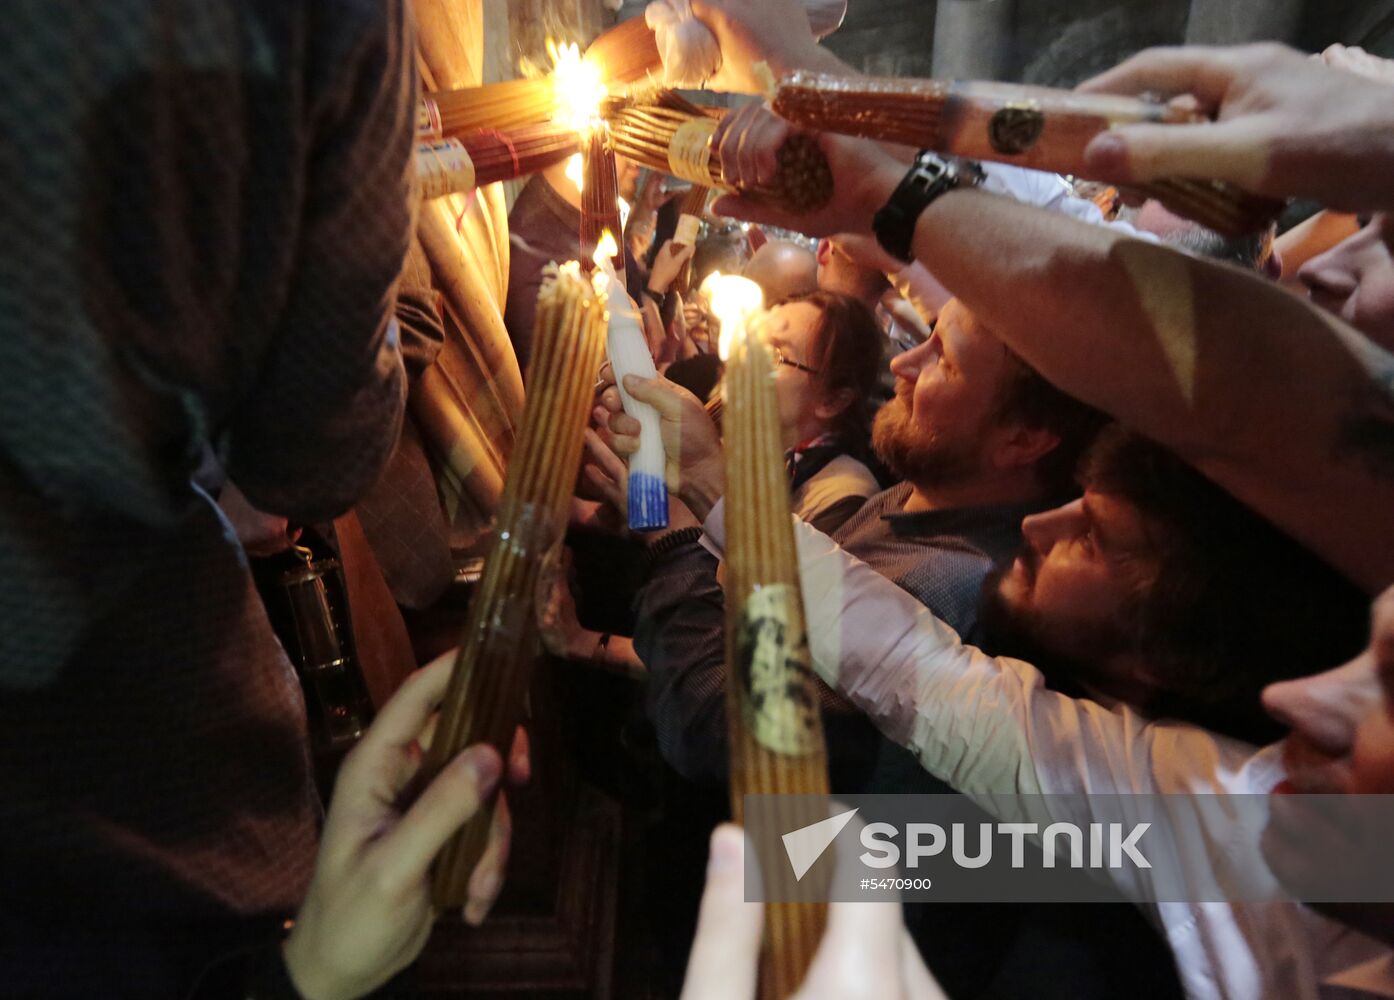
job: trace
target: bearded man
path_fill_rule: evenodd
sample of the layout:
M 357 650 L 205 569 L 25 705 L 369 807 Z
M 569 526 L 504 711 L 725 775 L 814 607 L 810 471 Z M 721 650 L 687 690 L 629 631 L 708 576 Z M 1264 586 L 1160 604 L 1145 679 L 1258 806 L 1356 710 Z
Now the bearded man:
M 1076 496 L 1075 467 L 1103 418 L 1043 381 L 958 302 L 949 302 L 929 339 L 891 360 L 896 393 L 877 415 L 872 438 L 877 456 L 901 482 L 872 497 L 832 534 L 841 546 L 906 591 L 973 642 L 992 645 L 979 626 L 978 599 L 989 573 L 1020 549 L 1022 520 Z M 650 872 L 669 906 L 682 909 L 683 828 L 708 830 L 713 820 L 693 784 L 719 788 L 726 784 L 728 760 L 724 681 L 724 601 L 716 557 L 699 543 L 702 529 L 686 527 L 650 543 L 650 572 L 638 595 L 635 647 L 647 669 L 646 705 L 664 759 L 686 782 L 673 782 L 663 853 Z M 1072 997 L 1110 996 L 1118 978 L 1143 969 L 1156 997 L 1174 996 L 1174 973 L 1162 942 L 1125 903 L 1102 907 L 914 906 L 905 915 L 912 935 L 950 995 L 1038 996 L 1034 970 L 1045 953 L 1060 957 L 1069 981 L 1061 986 Z M 952 789 L 925 772 L 909 751 L 883 737 L 863 714 L 828 687 L 821 692 L 832 789 L 836 792 L 948 793 Z M 690 927 L 672 935 L 683 949 L 691 942 Z M 703 858 L 704 839 L 691 850 L 693 865 Z M 619 401 L 610 388 L 605 403 L 616 410 Z M 725 794 L 712 796 L 711 810 L 719 809 Z

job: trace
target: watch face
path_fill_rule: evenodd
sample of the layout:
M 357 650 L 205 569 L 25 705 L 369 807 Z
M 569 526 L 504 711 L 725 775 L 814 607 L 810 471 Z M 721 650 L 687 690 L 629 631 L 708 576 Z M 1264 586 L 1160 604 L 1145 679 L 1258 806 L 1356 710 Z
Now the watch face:
M 787 585 L 768 585 L 753 591 L 743 607 L 737 640 L 738 672 L 743 691 L 745 722 L 756 741 L 774 752 L 791 755 L 804 755 L 816 751 L 821 733 L 815 678 L 811 669 L 799 591 Z

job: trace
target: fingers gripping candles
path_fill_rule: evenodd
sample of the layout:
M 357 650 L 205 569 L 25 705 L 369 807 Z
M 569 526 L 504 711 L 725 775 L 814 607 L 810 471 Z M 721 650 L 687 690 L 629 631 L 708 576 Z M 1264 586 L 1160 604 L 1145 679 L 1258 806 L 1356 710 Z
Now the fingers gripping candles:
M 659 414 L 653 406 L 634 399 L 624 387 L 624 376 L 632 374 L 644 378 L 655 378 L 658 373 L 645 335 L 639 309 L 624 292 L 622 283 L 608 262 L 615 246 L 614 237 L 606 231 L 595 254 L 599 270 L 594 279 L 598 288 L 607 292 L 608 314 L 607 351 L 625 412 L 641 423 L 640 449 L 629 458 L 628 489 L 628 527 L 635 531 L 654 531 L 668 526 L 668 495 L 664 476 L 665 462 Z
M 727 704 L 731 754 L 732 814 L 741 823 L 746 795 L 775 795 L 781 830 L 796 829 L 826 818 L 817 805 L 828 792 L 827 764 L 815 678 L 812 673 L 775 396 L 773 355 L 751 322 L 761 303 L 760 289 L 746 278 L 722 277 L 713 281 L 712 305 L 721 323 L 722 354 L 727 358 L 724 441 L 727 476 L 726 511 Z M 820 941 L 826 917 L 826 905 L 815 902 L 824 883 L 815 873 L 790 885 L 785 867 L 762 860 L 761 869 L 768 890 L 770 878 L 785 878 L 780 897 L 807 900 L 766 905 L 766 951 L 762 954 L 761 995 L 767 998 L 789 997 L 798 989 Z
M 781 79 L 772 105 L 776 113 L 790 121 L 813 128 L 920 147 L 981 160 L 1000 161 L 1034 169 L 1091 177 L 1083 153 L 1092 138 L 1116 126 L 1139 123 L 1184 124 L 1197 121 L 1195 113 L 1171 105 L 1120 96 L 1083 94 L 1072 91 L 1014 84 L 895 78 L 855 78 L 797 70 Z M 1141 187 L 1139 193 L 1159 199 L 1169 209 L 1228 235 L 1241 235 L 1264 227 L 1280 213 L 1283 203 L 1249 194 L 1227 183 L 1177 177 Z
M 574 262 L 551 267 L 539 295 L 533 356 L 529 368 L 527 399 L 510 461 L 497 520 L 497 532 L 472 604 L 434 739 L 422 767 L 428 781 L 468 745 L 490 742 L 506 760 L 522 712 L 536 654 L 535 597 L 543 562 L 559 541 L 580 460 L 585 426 L 605 339 L 605 303 Z M 468 881 L 486 846 L 493 805 L 482 808 L 442 850 L 434 871 L 433 900 L 441 908 L 462 906 L 468 895 Z
M 726 181 L 718 149 L 711 144 L 722 109 L 702 109 L 671 92 L 663 92 L 642 102 L 611 100 L 602 107 L 614 151 L 652 169 L 659 170 L 706 187 L 734 190 Z M 742 191 L 747 195 L 777 204 L 792 211 L 815 211 L 825 206 L 832 198 L 832 175 L 826 158 L 813 136 L 798 134 L 788 137 L 778 151 L 776 174 L 767 185 Z

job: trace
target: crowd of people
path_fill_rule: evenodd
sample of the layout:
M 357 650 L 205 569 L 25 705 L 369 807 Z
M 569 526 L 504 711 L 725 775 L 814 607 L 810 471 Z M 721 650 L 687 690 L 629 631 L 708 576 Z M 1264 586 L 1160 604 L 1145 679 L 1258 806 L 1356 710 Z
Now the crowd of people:
M 624 386 L 661 415 L 670 527 L 638 538 L 624 530 L 626 468 L 642 433 L 602 368 L 574 506 L 575 522 L 640 552 L 631 637 L 584 625 L 569 576 L 554 573 L 536 630 L 553 655 L 623 670 L 642 687 L 646 719 L 678 796 L 728 787 L 721 365 L 701 277 L 738 269 L 763 289 L 802 589 L 834 793 L 958 794 L 1003 821 L 1021 796 L 1394 794 L 1394 63 L 1338 47 L 1320 57 L 1260 46 L 1148 50 L 1080 86 L 1086 93 L 1157 96 L 1203 114 L 1196 124 L 1119 126 L 1086 150 L 1093 189 L 1058 176 L 813 132 L 833 174 L 829 204 L 802 214 L 735 193 L 718 198 L 695 245 L 672 239 L 676 190 L 622 162 L 621 191 L 636 206 L 623 251 L 660 375 Z M 526 739 L 506 761 L 490 746 L 469 747 L 423 788 L 417 774 L 454 659 L 448 652 L 403 683 L 341 766 L 326 816 L 316 798 L 299 690 L 247 570 L 263 539 L 342 513 L 419 443 L 402 424 L 407 383 L 433 360 L 439 324 L 412 229 L 413 30 L 404 2 L 258 7 L 222 0 L 181 11 L 123 0 L 119 16 L 30 4 L 0 15 L 26 38 L 0 66 L 0 122 L 51 158 L 9 175 L 0 457 L 0 980 L 18 996 L 166 996 L 352 998 L 370 994 L 418 957 L 434 925 L 427 875 L 438 851 L 502 784 L 528 780 Z M 1175 901 L 1139 871 L 1117 878 L 1112 903 L 1059 905 L 836 903 L 799 997 L 1164 996 L 1219 998 L 1394 996 L 1394 904 Z M 794 127 L 761 102 L 766 69 L 855 73 L 817 43 L 798 0 L 691 0 L 722 52 L 713 87 L 755 96 L 721 120 L 714 139 L 731 190 L 767 187 Z M 681 995 L 690 1000 L 755 996 L 762 906 L 745 900 L 742 835 L 717 812 L 690 951 Z M 579 256 L 579 194 L 558 167 L 532 178 L 513 208 L 507 328 L 525 365 L 543 265 Z M 1221 179 L 1256 195 L 1313 203 L 1309 220 L 1233 239 L 1117 191 L 1173 176 Z M 1238 845 L 1222 821 L 1166 832 L 1192 857 L 1257 854 L 1299 901 L 1325 862 L 1276 809 L 1261 841 Z M 508 817 L 501 808 L 463 917 L 483 922 L 507 875 Z M 1053 945 L 1045 926 L 1071 926 L 1080 946 L 1047 989 L 1029 978 Z M 1352 845 L 1388 832 L 1348 830 Z

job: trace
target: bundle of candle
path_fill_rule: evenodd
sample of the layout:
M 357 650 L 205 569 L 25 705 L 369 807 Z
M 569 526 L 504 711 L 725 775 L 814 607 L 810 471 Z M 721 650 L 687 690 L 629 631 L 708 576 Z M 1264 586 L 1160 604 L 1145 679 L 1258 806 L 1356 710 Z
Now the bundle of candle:
M 613 234 L 622 232 L 619 209 L 617 169 L 614 152 L 607 143 L 604 130 L 597 128 L 590 131 L 584 148 L 582 168 L 580 240 L 583 260 L 591 259 L 605 232 Z M 624 254 L 611 237 L 611 244 L 615 246 L 612 259 L 615 270 L 622 273 L 624 269 Z
M 564 160 L 580 150 L 580 138 L 574 130 L 555 123 L 548 122 L 524 126 L 508 131 L 488 129 L 417 145 L 417 169 L 424 199 L 472 190 L 476 186 L 524 177 Z
M 710 188 L 694 184 L 683 197 L 680 203 L 680 218 L 691 218 L 700 223 L 706 213 L 706 207 L 711 193 Z
M 681 106 L 672 97 L 645 103 L 612 101 L 603 109 L 610 133 L 610 143 L 615 152 L 652 169 L 661 170 L 703 186 L 734 190 L 723 178 L 719 150 L 713 148 L 711 141 L 723 110 Z M 832 195 L 832 176 L 827 160 L 813 138 L 794 134 L 779 149 L 777 171 L 771 184 L 742 192 L 798 212 L 815 211 L 829 203 Z
M 701 231 L 702 220 L 710 192 L 709 188 L 699 185 L 695 185 L 685 194 L 680 204 L 679 217 L 672 240 L 676 248 L 695 246 Z M 671 285 L 671 290 L 681 296 L 685 296 L 690 292 L 692 273 L 692 262 L 690 257 Z M 666 323 L 671 317 L 665 317 Z
M 580 460 L 586 422 L 605 341 L 605 304 L 574 262 L 550 268 L 540 292 L 526 402 L 509 466 L 497 522 L 497 533 L 473 601 L 435 734 L 423 766 L 429 779 L 467 745 L 490 742 L 506 758 L 522 712 L 536 654 L 534 615 L 536 588 L 543 560 L 559 541 Z M 434 874 L 433 898 L 440 908 L 464 904 L 469 877 L 483 852 L 492 815 L 492 808 L 482 808 L 441 853 Z
M 1195 122 L 1196 116 L 1168 105 L 1131 98 L 1008 84 L 884 78 L 852 78 L 797 70 L 783 78 L 774 97 L 774 110 L 789 121 L 812 128 L 910 145 L 981 160 L 997 161 L 1087 178 L 1091 176 L 1083 157 L 1084 149 L 1096 135 L 1118 125 L 1138 123 L 1173 124 Z M 1283 203 L 1252 195 L 1222 182 L 1177 178 L 1138 187 L 1138 194 L 1154 197 L 1174 211 L 1227 235 L 1243 235 L 1265 227 L 1280 213 Z
M 773 355 L 762 337 L 747 325 L 762 296 L 757 285 L 743 278 L 723 277 L 714 282 L 713 308 L 722 322 L 722 354 L 726 356 L 724 449 L 727 474 L 725 556 L 727 707 L 730 736 L 730 782 L 734 818 L 742 822 L 745 795 L 771 795 L 778 829 L 788 831 L 825 819 L 828 776 L 816 682 L 811 667 L 775 392 Z M 820 941 L 826 917 L 825 905 L 813 901 L 827 885 L 820 873 L 792 882 L 784 876 L 780 890 L 771 890 L 771 879 L 787 875 L 786 866 L 765 865 L 761 867 L 769 895 L 802 901 L 769 903 L 766 907 L 766 948 L 761 974 L 763 997 L 785 998 L 796 992 Z
M 424 141 L 460 135 L 482 129 L 512 129 L 551 120 L 559 113 L 558 86 L 554 77 L 520 79 L 449 91 L 440 91 L 424 95 L 418 106 L 418 139 Z

